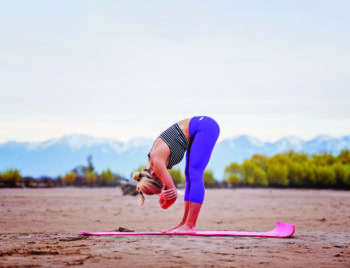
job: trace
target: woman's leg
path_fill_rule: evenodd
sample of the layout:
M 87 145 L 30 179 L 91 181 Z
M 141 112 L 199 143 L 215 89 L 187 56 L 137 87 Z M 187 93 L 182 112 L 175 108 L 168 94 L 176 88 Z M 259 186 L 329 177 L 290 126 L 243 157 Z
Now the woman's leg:
M 203 177 L 205 169 L 208 164 L 213 150 L 219 135 L 220 131 L 219 127 L 213 119 L 209 118 L 204 118 L 202 122 L 199 126 L 196 134 L 193 140 L 191 148 L 191 154 L 189 162 L 189 169 L 188 171 L 190 179 L 191 186 L 188 201 L 196 203 L 203 203 L 205 192 Z
M 189 172 L 189 163 L 190 159 L 191 149 L 192 142 L 190 142 L 188 149 L 186 153 L 186 157 L 185 176 L 186 182 L 184 200 L 184 212 L 183 217 L 179 225 L 180 226 L 184 225 L 186 221 L 189 210 L 189 198 L 191 186 L 191 184 Z
M 186 158 L 185 175 L 185 180 L 186 184 L 185 189 L 184 201 L 189 201 L 190 191 L 191 187 L 191 183 L 189 171 L 190 162 L 189 164 L 190 158 L 192 143 L 191 141 L 190 143 L 186 153 Z
M 185 200 L 189 202 L 188 214 L 184 225 L 174 230 L 176 232 L 191 232 L 195 231 L 196 223 L 204 198 L 205 191 L 203 177 L 205 169 L 209 161 L 220 132 L 219 127 L 215 121 L 210 118 L 205 118 L 199 127 L 191 145 L 188 167 L 188 174 L 190 181 L 189 193 L 188 193 L 187 197 L 185 193 Z M 187 184 L 186 186 L 186 193 L 187 191 Z
M 185 224 L 185 222 L 186 222 L 189 210 L 189 203 L 188 201 L 184 201 L 184 212 L 183 217 L 180 223 L 176 226 L 172 228 L 165 231 L 163 232 L 170 232 L 177 229 Z

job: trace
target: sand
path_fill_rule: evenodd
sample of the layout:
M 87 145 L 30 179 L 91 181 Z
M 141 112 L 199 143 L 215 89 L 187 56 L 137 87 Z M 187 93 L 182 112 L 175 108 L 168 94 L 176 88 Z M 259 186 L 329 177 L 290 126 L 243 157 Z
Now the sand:
M 197 230 L 267 231 L 273 228 L 276 221 L 282 221 L 296 225 L 296 234 L 291 238 L 284 239 L 264 238 L 230 237 L 159 236 L 129 237 L 88 237 L 79 234 L 79 230 L 92 231 L 114 231 L 121 227 L 139 231 L 161 231 L 174 226 L 181 220 L 183 205 L 182 197 L 168 210 L 161 210 L 156 196 L 146 199 L 144 208 L 138 208 L 138 197 L 123 196 L 119 188 L 57 188 L 53 189 L 0 189 L 0 267 L 60 267 L 64 266 L 113 267 L 245 267 L 350 267 L 350 191 L 275 189 L 207 189 L 205 201 L 198 221 Z

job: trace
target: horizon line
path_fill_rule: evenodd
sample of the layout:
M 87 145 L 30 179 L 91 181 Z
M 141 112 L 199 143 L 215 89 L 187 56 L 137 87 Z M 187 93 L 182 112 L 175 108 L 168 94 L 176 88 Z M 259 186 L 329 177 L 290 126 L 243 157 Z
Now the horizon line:
M 119 139 L 112 137 L 92 135 L 80 133 L 73 133 L 71 134 L 67 134 L 56 137 L 49 138 L 36 141 L 34 140 L 25 140 L 27 141 L 19 140 L 14 140 L 0 141 L 0 145 L 8 143 L 40 143 L 54 140 L 58 140 L 62 139 L 66 137 L 79 136 L 83 136 L 96 139 L 114 140 L 115 141 L 125 143 L 140 139 L 147 139 L 152 140 L 155 138 L 147 137 L 141 137 L 143 136 L 133 138 L 126 140 Z M 225 140 L 235 139 L 240 137 L 244 137 L 252 138 L 265 143 L 274 143 L 287 138 L 295 138 L 302 141 L 310 141 L 321 137 L 325 137 L 333 139 L 338 139 L 348 137 L 350 136 L 350 134 L 346 135 L 336 136 L 324 134 L 320 134 L 316 135 L 311 138 L 307 139 L 301 138 L 295 135 L 282 136 L 282 137 L 272 140 L 267 140 L 261 139 L 255 136 L 247 134 L 239 134 L 231 136 L 222 138 L 222 139 L 219 138 L 218 142 L 221 142 Z

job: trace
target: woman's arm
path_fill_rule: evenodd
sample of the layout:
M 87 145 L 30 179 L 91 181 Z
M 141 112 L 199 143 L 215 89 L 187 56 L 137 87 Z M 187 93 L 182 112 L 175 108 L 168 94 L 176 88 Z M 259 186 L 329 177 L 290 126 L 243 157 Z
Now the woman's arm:
M 172 178 L 166 167 L 165 162 L 158 158 L 154 158 L 152 162 L 153 162 L 153 170 L 158 178 L 160 179 L 163 185 L 164 187 L 165 185 L 165 189 L 175 188 L 175 186 Z
M 159 202 L 162 208 L 166 209 L 170 206 L 176 201 L 177 195 L 176 188 L 172 178 L 167 168 L 166 163 L 170 153 L 169 149 L 164 143 L 163 147 L 159 146 L 157 150 L 152 150 L 149 165 L 150 167 L 155 174 L 160 180 L 163 186 L 162 193 L 161 193 Z
M 172 178 L 165 165 L 164 161 L 159 160 L 156 158 L 157 159 L 153 159 L 153 170 L 158 178 L 160 179 L 163 185 L 163 190 L 175 189 L 174 190 L 176 191 L 171 191 L 171 196 L 175 196 L 173 198 L 169 199 L 165 199 L 166 195 L 165 196 L 161 194 L 160 200 L 159 201 L 161 208 L 166 209 L 172 205 L 176 200 L 177 199 L 176 188 Z

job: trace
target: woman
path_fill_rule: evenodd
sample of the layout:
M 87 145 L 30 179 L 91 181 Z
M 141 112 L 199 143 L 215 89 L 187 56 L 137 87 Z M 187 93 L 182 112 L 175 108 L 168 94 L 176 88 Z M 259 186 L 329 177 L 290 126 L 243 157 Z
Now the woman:
M 185 170 L 186 184 L 184 203 L 184 214 L 181 222 L 177 226 L 166 231 L 167 232 L 179 232 L 184 233 L 191 232 L 195 232 L 196 223 L 204 198 L 205 192 L 203 178 L 204 171 L 208 163 L 220 132 L 219 126 L 212 118 L 205 116 L 198 116 L 183 120 L 173 125 L 166 130 L 156 139 L 148 156 L 149 168 L 139 172 L 135 172 L 133 176 L 134 180 L 138 181 L 137 189 L 141 195 L 140 206 L 143 206 L 144 200 L 144 195 L 160 194 L 160 205 L 165 210 L 177 200 L 177 192 L 171 176 L 167 170 L 170 169 L 181 161 L 186 151 L 186 166 Z

